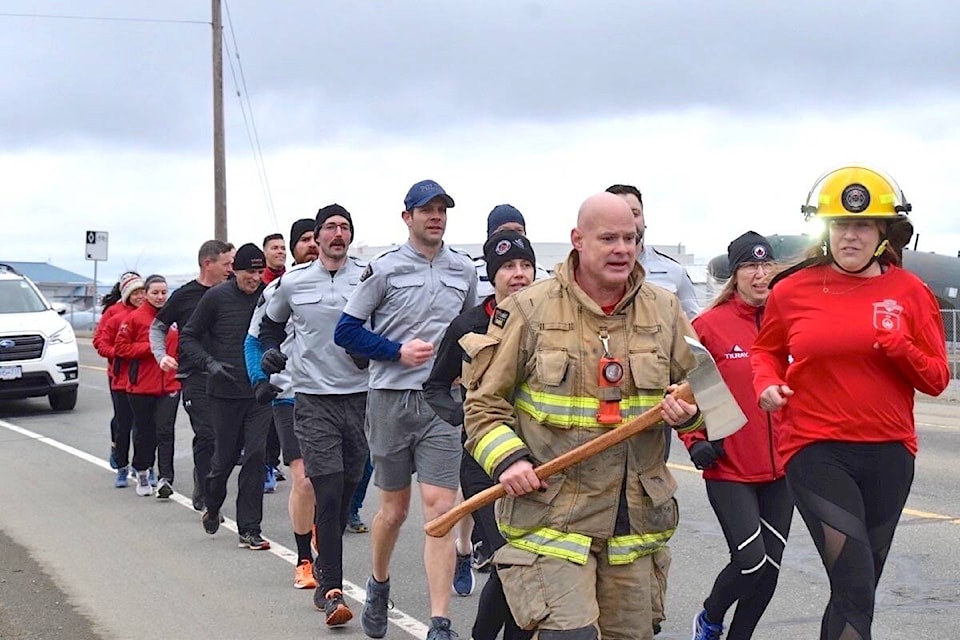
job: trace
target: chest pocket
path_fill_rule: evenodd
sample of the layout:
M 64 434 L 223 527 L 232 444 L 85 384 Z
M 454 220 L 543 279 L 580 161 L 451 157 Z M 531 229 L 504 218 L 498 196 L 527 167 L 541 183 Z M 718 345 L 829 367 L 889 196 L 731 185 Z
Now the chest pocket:
M 597 408 L 589 399 L 585 404 L 577 395 L 575 356 L 568 347 L 574 339 L 573 323 L 552 323 L 541 325 L 537 335 L 537 346 L 530 364 L 533 374 L 519 396 L 527 395 L 528 413 L 540 423 L 560 428 L 583 426 L 594 422 Z
M 306 310 L 309 310 L 310 306 L 318 304 L 322 301 L 323 295 L 318 291 L 304 291 L 291 294 L 290 301 L 291 306 L 297 309 L 301 313 Z
M 465 272 L 458 273 L 454 272 L 445 272 L 440 275 L 439 280 L 441 285 L 437 292 L 438 302 L 444 309 L 458 309 L 462 308 L 469 289 L 469 283 Z
M 647 352 L 630 352 L 629 357 L 630 372 L 637 390 L 664 390 L 670 383 L 669 377 L 670 373 L 669 362 L 655 351 Z

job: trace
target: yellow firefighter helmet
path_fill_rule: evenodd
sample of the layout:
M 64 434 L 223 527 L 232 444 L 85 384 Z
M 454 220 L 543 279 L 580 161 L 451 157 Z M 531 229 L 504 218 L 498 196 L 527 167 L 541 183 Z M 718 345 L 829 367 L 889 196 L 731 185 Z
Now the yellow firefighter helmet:
M 836 218 L 856 218 L 891 219 L 904 218 L 912 209 L 898 185 L 892 178 L 881 170 L 860 165 L 845 165 L 823 174 L 814 184 L 802 209 L 806 219 L 815 218 L 829 219 Z

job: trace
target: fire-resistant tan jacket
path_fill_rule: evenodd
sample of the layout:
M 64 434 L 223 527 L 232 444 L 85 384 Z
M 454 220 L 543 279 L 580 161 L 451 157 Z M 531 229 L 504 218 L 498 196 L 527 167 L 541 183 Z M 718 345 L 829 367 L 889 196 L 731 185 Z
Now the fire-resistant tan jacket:
M 628 281 L 626 294 L 609 316 L 576 284 L 573 276 L 579 257 L 575 251 L 558 267 L 555 278 L 539 281 L 506 299 L 495 311 L 486 335 L 469 334 L 460 340 L 471 362 L 464 366 L 466 448 L 494 480 L 515 461 L 526 458 L 539 465 L 617 426 L 597 422 L 599 361 L 604 354 L 600 336 L 608 335 L 610 353 L 622 363 L 620 412 L 624 423 L 660 403 L 668 385 L 680 382 L 697 363 L 683 337 L 695 335 L 675 296 L 644 281 L 643 268 L 636 265 Z M 511 547 L 585 564 L 593 539 L 606 540 L 610 564 L 627 564 L 662 547 L 676 529 L 678 513 L 674 495 L 677 483 L 664 463 L 664 440 L 661 428 L 647 430 L 551 478 L 545 491 L 501 499 L 496 506 L 498 525 Z M 620 495 L 624 482 L 630 534 L 614 535 Z M 699 414 L 684 431 L 702 427 Z

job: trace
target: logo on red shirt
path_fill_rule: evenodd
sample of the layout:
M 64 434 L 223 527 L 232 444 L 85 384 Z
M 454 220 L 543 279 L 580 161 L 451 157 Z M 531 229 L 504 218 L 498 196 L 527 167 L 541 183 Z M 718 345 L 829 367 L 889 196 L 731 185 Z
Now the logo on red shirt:
M 904 308 L 895 300 L 887 299 L 880 302 L 873 303 L 873 325 L 875 329 L 882 329 L 888 331 L 899 331 L 901 328 L 901 315 Z

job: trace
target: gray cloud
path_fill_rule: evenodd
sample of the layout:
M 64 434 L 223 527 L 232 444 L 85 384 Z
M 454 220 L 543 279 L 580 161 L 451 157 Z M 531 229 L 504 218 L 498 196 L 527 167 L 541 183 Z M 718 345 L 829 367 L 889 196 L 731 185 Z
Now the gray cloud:
M 262 140 L 265 145 L 323 143 L 354 127 L 401 137 L 488 121 L 561 121 L 702 107 L 760 115 L 859 110 L 960 94 L 960 48 L 954 29 L 960 22 L 960 5 L 945 0 L 908 3 L 787 3 L 666 1 L 593 3 L 584 1 L 518 2 L 514 1 L 406 3 L 235 0 L 229 4 Z M 77 140 L 165 149 L 210 148 L 210 34 L 207 26 L 46 20 L 0 17 L 0 51 L 6 72 L 0 80 L 0 134 L 4 147 L 51 146 Z M 83 15 L 120 15 L 207 20 L 206 3 L 116 3 L 100 0 L 83 3 Z M 4 11 L 80 13 L 77 3 L 9 1 Z M 224 69 L 232 144 L 245 144 L 229 66 Z

